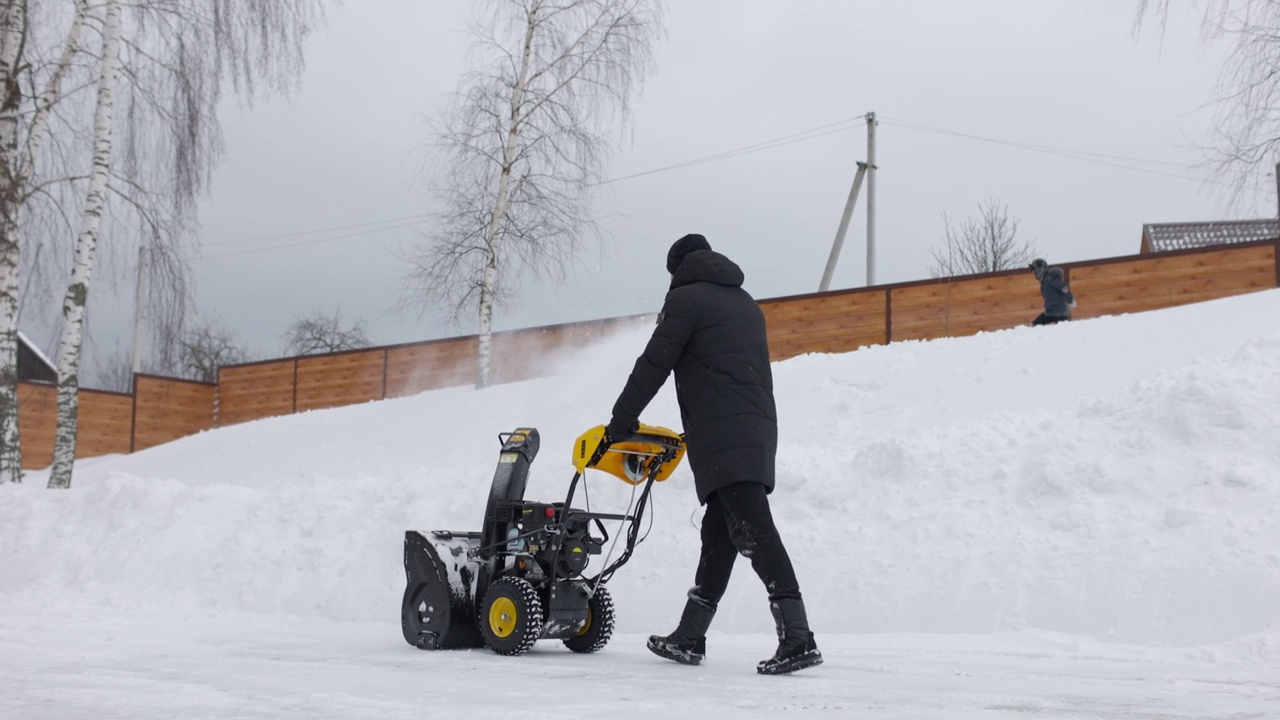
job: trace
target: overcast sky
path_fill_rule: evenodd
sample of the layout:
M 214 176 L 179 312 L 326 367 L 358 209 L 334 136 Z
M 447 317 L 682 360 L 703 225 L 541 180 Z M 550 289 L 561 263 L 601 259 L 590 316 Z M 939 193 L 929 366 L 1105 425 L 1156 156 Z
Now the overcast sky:
M 669 3 L 666 39 L 656 49 L 657 68 L 635 105 L 632 141 L 621 142 L 609 172 L 616 179 L 828 126 L 836 132 L 726 159 L 616 181 L 605 186 L 596 206 L 612 236 L 582 257 L 566 285 L 531 284 L 516 306 L 498 310 L 497 330 L 657 311 L 666 288 L 665 250 L 682 233 L 699 232 L 744 268 L 747 289 L 760 299 L 816 291 L 858 161 L 866 155 L 865 112 L 878 113 L 877 283 L 925 279 L 944 228 L 942 214 L 964 220 L 988 197 L 1000 200 L 1051 263 L 1137 253 L 1142 223 L 1223 218 L 1225 205 L 1194 167 L 1209 136 L 1216 57 L 1201 44 L 1195 16 L 1174 15 L 1165 36 L 1132 34 L 1136 0 L 895 0 L 700 0 Z M 293 318 L 317 310 L 365 321 L 376 345 L 475 332 L 473 321 L 460 328 L 391 313 L 405 269 L 392 252 L 430 229 L 421 217 L 433 208 L 420 172 L 426 117 L 438 111 L 463 69 L 469 4 L 451 0 L 348 0 L 307 48 L 308 68 L 299 94 L 224 113 L 227 156 L 202 207 L 203 258 L 197 264 L 200 310 L 219 316 L 262 356 L 278 356 L 282 331 Z M 866 281 L 864 194 L 852 224 L 831 288 L 861 287 Z M 1094 155 L 1070 157 L 1027 147 L 1038 146 Z M 123 347 L 132 330 L 122 321 Z

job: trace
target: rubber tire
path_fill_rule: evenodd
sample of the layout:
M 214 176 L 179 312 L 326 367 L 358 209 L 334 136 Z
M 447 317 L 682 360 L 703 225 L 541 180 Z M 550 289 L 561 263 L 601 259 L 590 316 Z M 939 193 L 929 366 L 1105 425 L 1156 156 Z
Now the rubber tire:
M 614 630 L 615 620 L 615 611 L 612 599 L 606 588 L 601 584 L 589 601 L 588 606 L 589 613 L 587 625 L 574 636 L 563 640 L 564 645 L 573 652 L 582 653 L 593 653 L 604 647 L 610 639 Z
M 514 577 L 504 577 L 491 584 L 487 591 L 478 615 L 481 633 L 487 646 L 499 655 L 510 656 L 523 654 L 529 650 L 538 639 L 544 624 L 542 604 L 532 584 L 522 578 Z M 494 604 L 506 600 L 514 606 L 515 623 L 508 635 L 502 636 L 489 617 Z

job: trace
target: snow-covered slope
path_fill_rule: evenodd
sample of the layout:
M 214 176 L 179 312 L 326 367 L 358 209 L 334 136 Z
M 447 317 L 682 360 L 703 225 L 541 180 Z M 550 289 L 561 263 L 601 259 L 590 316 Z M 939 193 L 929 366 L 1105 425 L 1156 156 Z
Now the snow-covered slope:
M 1178 646 L 1228 642 L 1241 653 L 1275 652 L 1280 621 L 1280 290 L 1190 306 L 1043 328 L 1021 328 L 970 337 L 872 347 L 850 354 L 801 356 L 774 365 L 781 429 L 774 511 L 798 570 L 815 629 L 820 633 L 981 632 L 1034 628 L 1108 640 Z M 204 433 L 132 455 L 81 461 L 71 491 L 47 492 L 43 473 L 30 473 L 24 486 L 0 486 L 0 606 L 77 613 L 90 606 L 128 615 L 160 611 L 234 616 L 249 613 L 345 621 L 396 622 L 403 585 L 402 541 L 404 529 L 478 529 L 499 446 L 497 433 L 532 424 L 543 436 L 527 497 L 558 501 L 571 476 L 571 440 L 607 415 L 651 327 L 633 327 L 573 356 L 542 359 L 556 370 L 549 378 L 485 389 L 454 388 L 398 399 L 258 421 Z M 686 466 L 655 490 L 651 532 L 612 583 L 622 633 L 664 629 L 677 617 L 697 559 L 699 511 Z M 741 561 L 715 628 L 721 632 L 767 632 L 771 626 L 760 584 Z M 625 507 L 631 488 L 601 475 L 590 480 L 595 507 Z M 670 383 L 643 417 L 647 423 L 680 427 Z

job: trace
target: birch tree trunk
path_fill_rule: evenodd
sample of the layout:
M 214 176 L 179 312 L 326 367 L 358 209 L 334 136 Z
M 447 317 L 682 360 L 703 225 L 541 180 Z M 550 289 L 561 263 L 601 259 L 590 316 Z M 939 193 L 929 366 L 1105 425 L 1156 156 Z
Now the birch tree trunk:
M 22 481 L 20 441 L 18 427 L 17 393 L 18 389 L 17 360 L 18 262 L 17 226 L 13 216 L 17 205 L 6 198 L 0 200 L 0 483 Z
M 120 63 L 121 8 L 119 0 L 108 0 L 103 36 L 101 67 L 94 118 L 94 148 L 92 166 L 80 228 L 76 243 L 71 279 L 63 307 L 64 318 L 59 348 L 57 427 L 53 461 L 48 488 L 69 488 L 75 456 L 78 425 L 78 374 L 81 356 L 83 322 L 99 228 L 104 208 L 111 161 L 114 92 Z
M 479 300 L 479 320 L 476 388 L 483 388 L 491 385 L 492 347 L 492 317 L 498 271 L 499 232 L 509 199 L 511 178 L 521 127 L 524 94 L 529 75 L 534 37 L 541 3 L 535 1 L 530 7 L 521 55 L 521 63 L 512 95 L 508 133 L 503 146 L 502 164 L 493 212 L 485 236 L 485 263 Z
M 17 331 L 19 254 L 17 216 L 22 191 L 17 182 L 21 93 L 18 75 L 26 29 L 25 0 L 4 0 L 0 7 L 0 79 L 3 83 L 0 100 L 0 482 L 21 482 L 22 478 L 18 423 L 17 392 Z

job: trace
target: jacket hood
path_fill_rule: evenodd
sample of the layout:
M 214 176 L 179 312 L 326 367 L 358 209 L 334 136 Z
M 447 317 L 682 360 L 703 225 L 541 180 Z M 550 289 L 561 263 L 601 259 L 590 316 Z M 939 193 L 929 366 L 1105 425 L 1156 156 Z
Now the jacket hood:
M 1056 278 L 1061 280 L 1065 280 L 1065 275 L 1063 270 L 1059 267 L 1053 266 L 1036 273 L 1038 279 L 1043 282 L 1049 278 Z
M 708 282 L 729 287 L 741 287 L 745 278 L 739 266 L 724 255 L 711 250 L 700 250 L 688 254 L 681 263 L 672 278 L 670 289 L 697 282 Z

